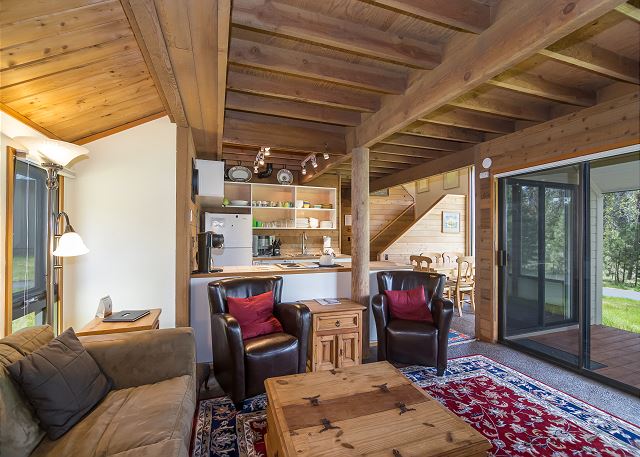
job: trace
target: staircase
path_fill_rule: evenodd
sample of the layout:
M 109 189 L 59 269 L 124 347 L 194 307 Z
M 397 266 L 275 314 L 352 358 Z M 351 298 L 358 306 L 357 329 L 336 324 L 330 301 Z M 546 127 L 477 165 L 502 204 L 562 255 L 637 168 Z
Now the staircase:
M 390 245 L 409 228 L 415 223 L 415 204 L 411 204 L 400 214 L 386 225 L 370 239 L 370 260 L 378 260 L 378 256 Z

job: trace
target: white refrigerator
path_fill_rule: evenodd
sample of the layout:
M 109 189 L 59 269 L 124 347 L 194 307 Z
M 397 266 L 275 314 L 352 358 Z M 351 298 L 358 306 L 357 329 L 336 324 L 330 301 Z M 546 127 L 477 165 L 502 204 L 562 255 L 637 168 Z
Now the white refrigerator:
M 249 214 L 233 214 L 205 213 L 204 218 L 204 231 L 210 231 L 224 236 L 224 247 L 220 249 L 214 249 L 214 266 L 243 266 L 252 265 L 252 216 Z

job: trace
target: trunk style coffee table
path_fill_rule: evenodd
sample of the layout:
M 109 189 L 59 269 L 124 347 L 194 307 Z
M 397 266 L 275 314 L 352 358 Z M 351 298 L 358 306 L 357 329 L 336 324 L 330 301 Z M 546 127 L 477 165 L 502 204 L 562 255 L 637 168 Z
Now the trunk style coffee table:
M 268 457 L 339 456 L 369 455 L 394 457 L 443 456 L 486 456 L 491 445 L 487 439 L 405 377 L 387 361 L 372 364 L 266 379 L 265 384 L 268 398 L 266 446 Z

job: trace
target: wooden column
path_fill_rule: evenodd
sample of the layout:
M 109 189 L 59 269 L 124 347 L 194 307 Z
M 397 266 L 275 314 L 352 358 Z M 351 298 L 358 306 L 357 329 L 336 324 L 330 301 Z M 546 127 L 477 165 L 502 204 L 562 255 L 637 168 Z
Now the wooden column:
M 351 245 L 352 267 L 352 274 L 351 293 L 352 299 L 364 305 L 366 309 L 363 314 L 363 348 L 362 357 L 363 361 L 367 357 L 369 348 L 369 321 L 370 311 L 369 294 L 370 290 L 369 271 L 370 254 L 369 199 L 369 149 L 360 147 L 352 149 L 352 172 L 351 193 L 352 215 L 352 241 Z

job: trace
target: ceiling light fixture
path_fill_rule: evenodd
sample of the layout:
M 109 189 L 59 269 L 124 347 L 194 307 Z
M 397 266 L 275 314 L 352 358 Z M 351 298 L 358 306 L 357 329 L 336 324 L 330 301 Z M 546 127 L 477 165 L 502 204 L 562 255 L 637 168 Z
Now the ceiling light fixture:
M 302 175 L 306 175 L 307 173 L 306 168 L 303 167 L 301 173 L 302 171 Z
M 269 156 L 271 155 L 270 148 L 270 147 L 261 146 L 260 149 L 256 155 L 256 157 L 254 161 L 254 172 L 258 174 L 258 167 L 266 165 L 265 164 L 265 157 Z

